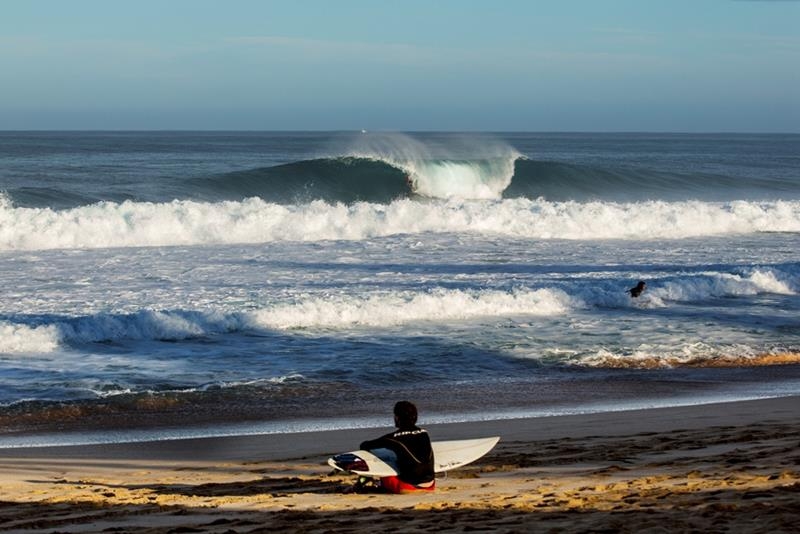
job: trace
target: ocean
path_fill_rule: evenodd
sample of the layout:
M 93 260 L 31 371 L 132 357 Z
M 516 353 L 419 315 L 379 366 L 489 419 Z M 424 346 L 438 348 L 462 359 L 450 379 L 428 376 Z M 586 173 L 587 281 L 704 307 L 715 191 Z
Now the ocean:
M 0 447 L 390 426 L 393 402 L 407 398 L 418 405 L 422 424 L 594 412 L 800 394 L 800 135 L 300 132 L 0 132 Z M 642 280 L 647 289 L 635 299 L 626 291 Z

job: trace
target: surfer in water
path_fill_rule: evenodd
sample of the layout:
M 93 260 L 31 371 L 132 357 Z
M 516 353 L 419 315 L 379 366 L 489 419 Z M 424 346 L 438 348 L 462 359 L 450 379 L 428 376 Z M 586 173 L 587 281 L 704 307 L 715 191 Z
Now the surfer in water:
M 430 439 L 427 431 L 416 426 L 418 414 L 416 406 L 408 401 L 400 401 L 394 405 L 394 419 L 397 430 L 374 440 L 364 441 L 359 448 L 363 450 L 373 450 L 383 448 L 392 450 L 397 456 L 398 476 L 384 477 L 380 479 L 381 488 L 390 493 L 404 493 L 418 491 L 431 491 L 435 489 L 434 458 Z
M 632 298 L 636 298 L 640 296 L 646 287 L 646 283 L 643 281 L 639 281 L 636 286 L 626 291 L 630 294 Z

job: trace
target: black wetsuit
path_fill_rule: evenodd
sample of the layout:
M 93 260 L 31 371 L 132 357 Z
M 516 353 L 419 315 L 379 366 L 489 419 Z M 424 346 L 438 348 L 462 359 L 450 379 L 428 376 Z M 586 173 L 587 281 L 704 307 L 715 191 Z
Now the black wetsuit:
M 389 449 L 396 453 L 398 465 L 398 477 L 401 481 L 414 485 L 424 484 L 434 480 L 434 459 L 430 439 L 426 430 L 414 426 L 409 428 L 399 429 L 394 432 L 373 440 L 363 442 L 360 447 L 363 450 L 373 450 L 381 448 Z
M 646 284 L 643 282 L 639 282 L 635 287 L 628 290 L 627 292 L 630 293 L 631 297 L 635 298 L 639 297 L 646 287 Z

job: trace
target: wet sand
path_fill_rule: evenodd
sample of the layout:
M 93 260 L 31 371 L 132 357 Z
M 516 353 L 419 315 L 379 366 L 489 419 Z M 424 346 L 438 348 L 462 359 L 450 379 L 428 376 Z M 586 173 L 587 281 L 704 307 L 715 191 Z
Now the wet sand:
M 383 429 L 198 439 L 126 444 L 0 450 L 0 532 L 231 532 L 288 531 L 317 532 L 404 531 L 459 532 L 482 530 L 498 532 L 549 531 L 572 532 L 598 531 L 649 532 L 796 532 L 800 514 L 800 397 L 599 414 L 428 426 L 435 440 L 500 435 L 501 443 L 483 459 L 438 479 L 435 493 L 415 495 L 346 494 L 353 477 L 331 471 L 324 461 L 330 454 L 350 449 L 363 438 L 378 435 Z

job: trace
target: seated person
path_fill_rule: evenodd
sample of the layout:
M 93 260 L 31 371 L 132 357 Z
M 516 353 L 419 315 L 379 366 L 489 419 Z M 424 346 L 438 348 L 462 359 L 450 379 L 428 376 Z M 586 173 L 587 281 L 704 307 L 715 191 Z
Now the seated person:
M 396 431 L 376 439 L 363 442 L 359 447 L 363 450 L 373 450 L 383 448 L 392 450 L 397 456 L 397 466 L 398 476 L 386 477 L 381 478 L 381 487 L 391 493 L 404 493 L 416 491 L 432 491 L 435 487 L 434 462 L 433 452 L 430 439 L 427 431 L 416 426 L 417 418 L 417 409 L 413 403 L 406 401 L 399 401 L 394 408 L 394 416 Z

